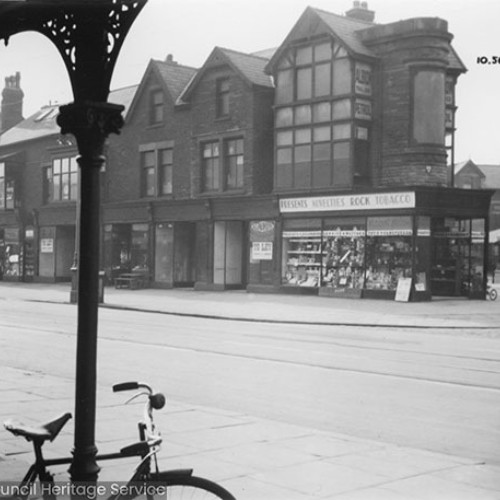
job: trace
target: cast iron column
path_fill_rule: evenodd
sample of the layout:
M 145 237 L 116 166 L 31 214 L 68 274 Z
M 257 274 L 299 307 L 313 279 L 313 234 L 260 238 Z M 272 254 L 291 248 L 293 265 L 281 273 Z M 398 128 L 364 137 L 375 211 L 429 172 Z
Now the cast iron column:
M 99 469 L 95 459 L 97 451 L 95 444 L 96 386 L 99 279 L 100 201 L 100 171 L 104 162 L 103 151 L 105 139 L 111 132 L 118 133 L 123 123 L 121 114 L 123 106 L 101 103 L 72 104 L 61 107 L 58 121 L 63 134 L 70 133 L 77 139 L 80 155 L 78 159 L 80 170 L 80 213 L 78 275 L 78 309 L 76 383 L 74 458 L 70 470 L 72 481 L 97 481 Z
M 118 133 L 123 123 L 121 113 L 123 107 L 107 103 L 114 66 L 127 33 L 147 0 L 0 0 L 0 38 L 7 42 L 12 35 L 27 31 L 37 31 L 52 41 L 61 55 L 71 81 L 74 103 L 61 107 L 58 119 L 62 134 L 71 133 L 76 137 L 80 156 L 78 160 L 81 174 L 80 203 L 80 237 L 78 255 L 78 313 L 74 458 L 70 471 L 73 481 L 96 481 L 99 470 L 95 458 L 97 451 L 95 443 L 96 386 L 97 342 L 99 279 L 99 255 L 100 169 L 103 163 L 103 150 L 106 137 L 113 132 Z

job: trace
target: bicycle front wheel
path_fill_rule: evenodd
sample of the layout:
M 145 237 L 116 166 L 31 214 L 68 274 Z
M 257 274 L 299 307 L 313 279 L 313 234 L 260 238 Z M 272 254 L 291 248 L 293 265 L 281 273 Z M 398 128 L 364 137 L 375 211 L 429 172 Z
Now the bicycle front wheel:
M 175 500 L 236 500 L 232 494 L 220 485 L 207 479 L 190 475 L 179 475 L 166 472 L 161 472 L 150 478 L 155 487 L 155 492 L 149 491 L 145 497 L 149 500 L 156 498 L 160 499 Z

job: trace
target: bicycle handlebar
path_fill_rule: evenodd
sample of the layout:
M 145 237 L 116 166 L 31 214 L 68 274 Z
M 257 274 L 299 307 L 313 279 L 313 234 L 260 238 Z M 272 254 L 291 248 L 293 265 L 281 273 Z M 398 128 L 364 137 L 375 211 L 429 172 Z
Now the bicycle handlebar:
M 148 384 L 136 382 L 137 381 L 132 381 L 134 382 L 127 382 L 116 384 L 112 387 L 113 392 L 118 392 L 122 391 L 135 390 L 142 388 L 147 389 L 150 394 L 152 394 L 152 389 Z

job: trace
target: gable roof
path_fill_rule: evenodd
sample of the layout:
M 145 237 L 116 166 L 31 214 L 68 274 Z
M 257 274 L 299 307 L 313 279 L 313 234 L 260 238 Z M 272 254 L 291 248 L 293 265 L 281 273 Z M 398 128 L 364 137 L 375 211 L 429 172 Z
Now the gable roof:
M 494 189 L 500 189 L 500 165 L 496 164 L 480 164 L 482 165 L 477 165 L 478 167 L 484 175 L 485 178 L 484 185 L 485 188 Z
M 174 62 L 164 61 L 152 60 L 152 65 L 156 68 L 173 100 L 175 102 L 186 86 L 195 74 L 197 70 L 191 67 L 180 65 Z
M 60 104 L 46 105 L 32 115 L 0 135 L 0 147 L 60 134 L 60 128 L 56 121 L 59 113 Z M 126 116 L 134 95 L 137 89 L 137 84 L 119 89 L 110 92 L 108 102 L 125 106 L 122 116 Z
M 170 54 L 165 61 L 151 59 L 142 78 L 129 109 L 129 114 L 133 113 L 139 99 L 142 94 L 149 78 L 153 75 L 155 76 L 164 90 L 170 97 L 172 102 L 176 102 L 185 87 L 192 79 L 196 73 L 197 69 L 187 66 L 181 65 L 174 61 Z
M 473 161 L 469 159 L 469 160 L 461 162 L 455 164 L 454 169 L 455 175 L 462 173 L 462 175 L 465 171 L 469 170 L 468 171 L 472 170 L 476 172 L 480 177 L 484 177 L 484 176 L 483 172 L 479 169 L 478 165 L 473 162 Z
M 467 171 L 474 170 L 484 181 L 483 187 L 486 189 L 500 189 L 500 164 L 477 164 L 471 160 L 469 160 L 455 164 L 455 175 L 465 174 Z
M 205 62 L 203 66 L 196 74 L 178 98 L 178 103 L 187 100 L 207 70 L 216 66 L 224 65 L 228 65 L 246 82 L 250 85 L 254 85 L 271 88 L 275 88 L 272 79 L 264 71 L 269 59 L 260 55 L 244 53 L 229 49 L 219 47 L 215 47 Z
M 358 31 L 371 27 L 374 23 L 369 22 L 328 12 L 323 10 L 311 7 L 307 7 L 288 35 L 274 54 L 266 68 L 266 72 L 271 73 L 275 65 L 291 42 L 317 34 L 325 33 L 334 36 L 351 54 L 374 58 L 377 57 L 369 48 L 365 46 L 357 34 Z

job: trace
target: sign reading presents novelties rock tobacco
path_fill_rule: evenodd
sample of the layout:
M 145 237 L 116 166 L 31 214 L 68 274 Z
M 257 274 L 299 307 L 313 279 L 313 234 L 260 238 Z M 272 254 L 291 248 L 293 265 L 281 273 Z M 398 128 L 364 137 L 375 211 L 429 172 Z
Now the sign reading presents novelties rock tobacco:
M 393 209 L 415 208 L 415 192 L 393 192 L 391 193 L 364 194 L 329 196 L 324 196 L 301 198 L 284 198 L 280 199 L 280 213 L 299 212 L 336 211 Z

